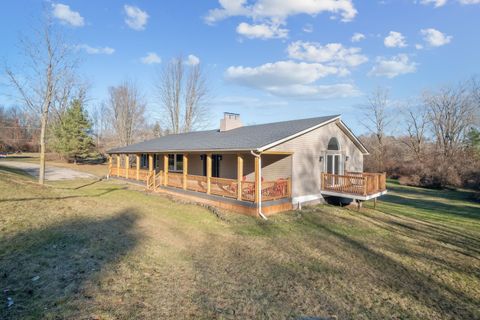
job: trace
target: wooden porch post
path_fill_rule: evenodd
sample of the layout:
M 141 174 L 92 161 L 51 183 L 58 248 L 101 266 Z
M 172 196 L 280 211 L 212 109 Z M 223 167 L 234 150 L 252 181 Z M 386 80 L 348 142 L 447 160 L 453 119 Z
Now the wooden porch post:
M 167 186 L 168 182 L 168 174 L 169 168 L 168 159 L 168 154 L 164 154 L 163 160 L 164 164 L 164 177 L 163 182 L 164 180 L 164 186 Z
M 140 167 L 140 154 L 136 154 L 136 180 L 141 180 L 139 179 Z
M 255 203 L 259 203 L 260 199 L 260 191 L 261 193 L 260 187 L 260 183 L 261 179 L 260 174 L 260 157 L 255 157 L 255 198 Z
M 153 154 L 148 154 L 148 159 L 149 173 L 150 173 L 154 170 L 153 165 Z
M 125 170 L 126 170 L 125 174 L 125 178 L 128 179 L 129 177 L 129 169 L 130 165 L 129 160 L 129 154 L 125 154 Z
M 108 158 L 108 172 L 107 177 L 110 177 L 112 166 L 112 155 L 109 155 Z
M 237 200 L 242 200 L 242 188 L 243 170 L 243 157 L 241 154 L 237 154 Z
M 117 177 L 121 176 L 120 175 L 120 154 L 118 154 L 116 155 L 117 165 Z
M 207 194 L 210 194 L 211 192 L 211 184 L 212 166 L 212 155 L 213 154 L 209 153 L 207 155 L 207 162 L 206 166 L 207 174 Z
M 187 188 L 187 184 L 188 166 L 188 154 L 183 154 L 183 189 L 186 190 Z

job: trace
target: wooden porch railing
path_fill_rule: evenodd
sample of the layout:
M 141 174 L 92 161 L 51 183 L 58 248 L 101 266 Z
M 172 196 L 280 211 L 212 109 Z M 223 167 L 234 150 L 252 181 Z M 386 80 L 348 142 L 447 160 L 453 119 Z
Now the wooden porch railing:
M 288 197 L 291 193 L 291 186 L 290 179 L 289 178 L 285 179 L 280 179 L 276 181 L 266 181 L 262 182 L 262 200 L 268 201 L 275 200 Z
M 128 173 L 128 178 L 131 179 L 141 181 L 146 181 L 148 176 L 149 176 L 149 171 L 145 169 L 139 169 L 138 174 L 138 180 L 137 177 L 137 173 L 136 168 L 129 168 Z M 124 168 L 118 168 L 114 166 L 112 166 L 109 170 L 109 176 L 114 177 L 119 177 L 126 178 L 126 169 Z
M 186 179 L 186 189 L 189 190 L 203 193 L 207 193 L 208 187 L 208 181 L 206 176 L 190 175 L 184 175 L 181 173 L 167 172 L 167 187 L 183 188 L 184 176 Z M 279 179 L 275 181 L 262 181 L 262 201 L 268 201 L 291 197 L 291 181 L 288 177 L 287 179 Z M 210 194 L 221 196 L 234 199 L 238 199 L 238 181 L 233 179 L 210 177 Z M 147 189 L 154 190 L 164 185 L 164 172 L 160 171 L 157 173 L 143 169 L 139 170 L 139 180 L 146 182 Z M 244 201 L 255 202 L 255 183 L 252 181 L 241 181 L 241 199 Z M 119 168 L 112 166 L 109 170 L 109 175 L 113 177 L 126 177 L 126 172 L 125 168 Z M 129 169 L 129 178 L 136 181 L 136 168 Z
M 325 173 L 321 173 L 321 186 L 322 190 L 348 194 L 366 196 L 376 194 L 386 190 L 386 173 L 370 173 L 348 172 L 344 175 L 340 175 Z
M 182 188 L 183 188 L 183 174 L 181 173 L 168 172 L 168 174 L 167 185 L 171 187 Z
M 188 175 L 186 176 L 187 180 L 187 190 L 188 190 L 205 193 L 207 192 L 207 177 L 205 176 L 192 175 Z
M 223 178 L 211 177 L 210 181 L 211 183 L 211 194 L 227 197 L 236 199 L 238 194 L 237 192 L 238 188 L 238 184 L 237 180 Z

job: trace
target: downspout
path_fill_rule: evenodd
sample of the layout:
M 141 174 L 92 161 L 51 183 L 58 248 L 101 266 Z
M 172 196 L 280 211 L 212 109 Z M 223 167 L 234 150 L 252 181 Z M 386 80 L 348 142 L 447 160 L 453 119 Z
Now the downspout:
M 257 154 L 252 150 L 250 150 L 251 154 L 255 157 L 259 159 L 259 173 L 260 177 L 259 182 L 259 186 L 258 186 L 260 191 L 259 194 L 259 201 L 257 206 L 258 212 L 258 213 L 264 220 L 268 220 L 266 216 L 262 213 L 262 191 L 261 193 L 262 187 L 262 171 L 261 154 Z

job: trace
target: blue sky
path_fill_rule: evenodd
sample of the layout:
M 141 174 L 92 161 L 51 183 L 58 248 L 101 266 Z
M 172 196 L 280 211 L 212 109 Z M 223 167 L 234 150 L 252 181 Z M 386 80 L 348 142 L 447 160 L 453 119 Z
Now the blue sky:
M 332 0 L 182 1 L 87 1 L 83 0 L 41 1 L 4 1 L 0 15 L 0 27 L 2 31 L 0 46 L 0 59 L 14 65 L 22 62 L 18 58 L 18 35 L 28 34 L 44 8 L 52 12 L 56 22 L 65 31 L 71 44 L 77 46 L 83 61 L 79 70 L 80 74 L 91 83 L 90 106 L 99 103 L 106 98 L 108 87 L 127 79 L 134 80 L 141 89 L 149 105 L 150 119 L 162 117 L 152 89 L 156 71 L 171 58 L 181 54 L 192 63 L 200 62 L 208 75 L 211 87 L 211 127 L 215 127 L 223 111 L 239 112 L 245 124 L 251 124 L 341 113 L 346 122 L 359 134 L 365 130 L 359 123 L 359 106 L 365 102 L 367 94 L 378 85 L 390 88 L 392 100 L 409 100 L 425 89 L 460 81 L 480 72 L 480 43 L 478 35 L 480 28 L 480 0 L 388 0 L 380 1 Z M 2 87 L 0 103 L 9 105 L 13 102 L 7 98 L 9 88 Z

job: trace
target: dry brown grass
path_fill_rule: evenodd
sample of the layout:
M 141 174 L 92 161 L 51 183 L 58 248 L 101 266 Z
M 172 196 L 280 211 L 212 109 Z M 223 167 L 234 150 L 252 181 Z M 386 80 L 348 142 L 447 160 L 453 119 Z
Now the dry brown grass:
M 398 187 L 379 206 L 379 211 L 366 209 L 360 213 L 336 207 L 322 206 L 276 216 L 266 222 L 233 214 L 225 214 L 225 220 L 220 220 L 204 208 L 174 202 L 162 196 L 144 194 L 141 189 L 116 181 L 105 181 L 83 186 L 78 182 L 60 182 L 44 188 L 27 182 L 28 178 L 0 171 L 0 288 L 3 292 L 0 319 L 66 318 L 71 319 L 139 319 L 192 318 L 199 319 L 262 318 L 337 317 L 341 319 L 474 319 L 480 317 L 480 204 L 469 203 L 450 193 L 436 197 Z M 437 209 L 414 208 L 423 198 L 437 205 Z M 13 298 L 15 305 L 6 308 L 6 297 Z

